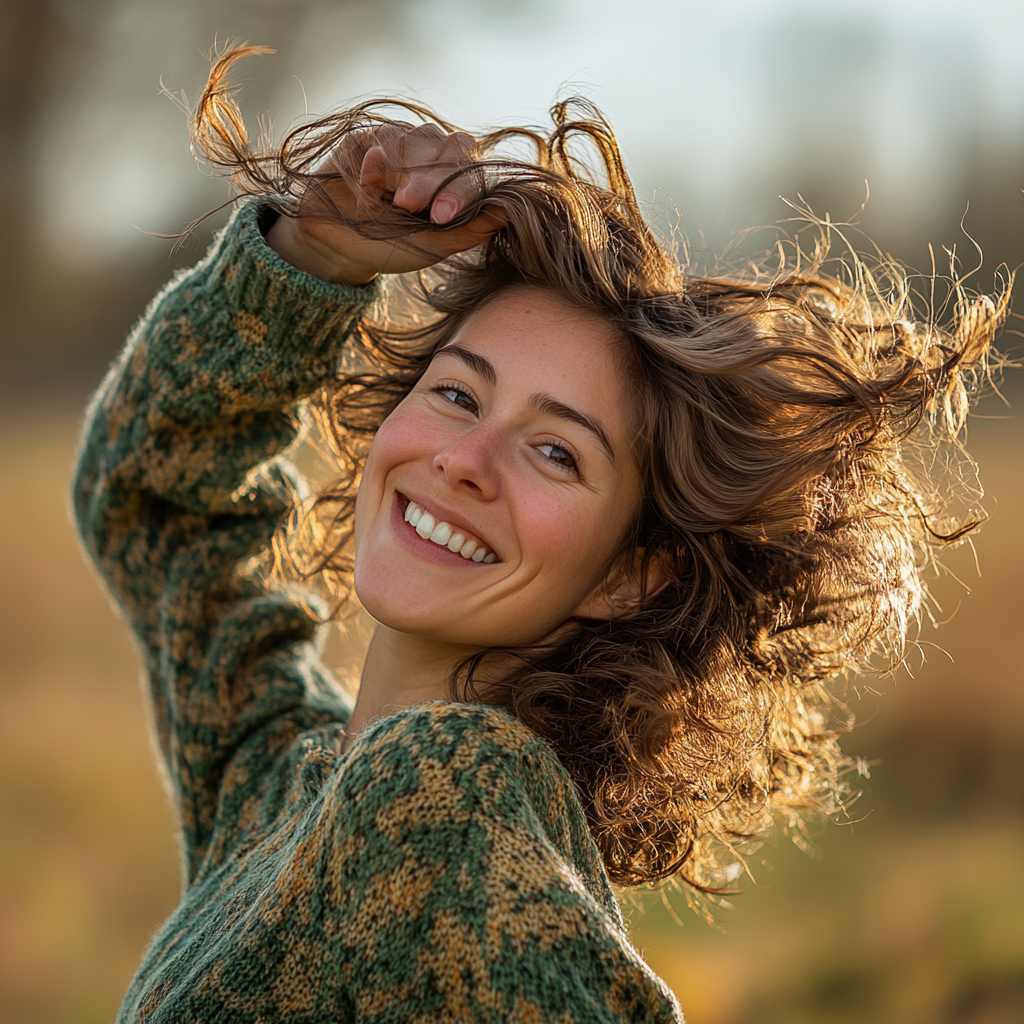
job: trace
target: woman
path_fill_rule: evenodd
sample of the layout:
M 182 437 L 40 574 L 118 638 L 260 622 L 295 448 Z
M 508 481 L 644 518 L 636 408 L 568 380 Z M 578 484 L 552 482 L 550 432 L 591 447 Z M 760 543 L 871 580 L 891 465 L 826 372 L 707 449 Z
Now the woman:
M 624 887 L 676 876 L 714 892 L 774 814 L 796 829 L 802 812 L 842 806 L 842 768 L 825 680 L 899 645 L 921 599 L 920 567 L 935 545 L 955 541 L 974 524 L 947 522 L 931 486 L 906 455 L 916 426 L 916 445 L 955 444 L 973 378 L 981 371 L 1009 298 L 960 300 L 951 332 L 913 325 L 901 276 L 882 287 L 860 267 L 845 285 L 812 264 L 763 276 L 707 279 L 684 273 L 643 223 L 608 127 L 592 110 L 575 123 L 561 105 L 551 138 L 506 130 L 476 141 L 425 113 L 422 126 L 386 120 L 369 104 L 294 132 L 276 153 L 251 151 L 224 76 L 248 49 L 229 52 L 216 64 L 192 125 L 199 150 L 256 199 L 241 206 L 204 260 L 156 297 L 90 406 L 74 492 L 81 535 L 140 641 L 163 763 L 180 818 L 185 886 L 181 904 L 153 941 L 121 1010 L 121 1021 L 679 1021 L 675 999 L 629 944 L 610 882 Z M 320 663 L 314 639 L 328 608 L 304 591 L 254 583 L 270 550 L 278 577 L 316 572 L 339 601 L 349 580 L 376 623 L 354 707 Z M 286 453 L 300 438 L 308 407 L 337 446 L 343 477 L 311 503 Z M 575 134 L 595 144 L 606 182 L 597 185 L 566 149 Z M 427 270 L 418 293 L 382 301 L 382 275 Z M 511 134 L 537 147 L 533 161 L 498 160 L 495 148 Z

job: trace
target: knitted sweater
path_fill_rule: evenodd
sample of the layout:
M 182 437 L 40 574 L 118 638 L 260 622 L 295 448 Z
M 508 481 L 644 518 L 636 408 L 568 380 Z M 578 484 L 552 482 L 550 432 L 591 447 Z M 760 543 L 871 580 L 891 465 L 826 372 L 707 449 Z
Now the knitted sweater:
M 352 704 L 318 659 L 316 621 L 296 595 L 264 592 L 237 572 L 239 564 L 266 545 L 304 483 L 285 455 L 298 438 L 297 404 L 335 371 L 343 341 L 378 289 L 332 286 L 289 267 L 266 246 L 259 231 L 257 203 L 241 207 L 200 264 L 175 278 L 152 302 L 89 407 L 75 483 L 74 506 L 84 544 L 137 638 L 148 682 L 155 733 L 178 818 L 183 864 L 183 900 L 152 940 L 117 1020 L 209 1024 L 480 1021 L 568 1022 L 680 1021 L 674 998 L 631 946 L 573 783 L 548 744 L 499 708 L 444 702 L 423 704 L 381 720 L 339 753 Z

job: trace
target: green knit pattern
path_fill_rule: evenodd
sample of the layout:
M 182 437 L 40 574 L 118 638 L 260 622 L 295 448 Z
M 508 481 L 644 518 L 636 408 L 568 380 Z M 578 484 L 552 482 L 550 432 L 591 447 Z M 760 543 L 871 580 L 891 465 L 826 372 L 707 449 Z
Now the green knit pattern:
M 352 702 L 320 661 L 315 598 L 262 591 L 238 567 L 262 549 L 306 485 L 286 454 L 300 440 L 300 403 L 335 373 L 344 341 L 380 290 L 330 285 L 289 267 L 266 246 L 259 229 L 260 205 L 243 204 L 201 263 L 173 279 L 150 305 L 89 406 L 75 481 L 74 508 L 84 545 L 137 638 L 148 682 L 155 734 L 178 820 L 183 863 L 182 902 L 154 937 L 122 1005 L 118 1021 L 169 1024 L 342 1024 L 346 1022 L 680 1022 L 676 1000 L 631 945 L 573 783 L 548 744 L 499 708 L 444 702 L 426 703 L 380 720 L 340 753 Z

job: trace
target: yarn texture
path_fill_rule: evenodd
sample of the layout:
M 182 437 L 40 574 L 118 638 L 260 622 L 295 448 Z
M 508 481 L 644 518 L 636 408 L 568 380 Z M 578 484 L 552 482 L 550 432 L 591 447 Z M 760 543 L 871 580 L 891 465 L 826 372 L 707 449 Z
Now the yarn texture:
M 378 721 L 340 753 L 352 702 L 319 660 L 317 618 L 297 595 L 264 592 L 237 568 L 266 545 L 305 483 L 286 455 L 300 435 L 298 406 L 335 372 L 345 338 L 380 289 L 334 286 L 294 270 L 267 247 L 259 231 L 259 203 L 240 207 L 201 263 L 170 281 L 141 318 L 89 407 L 74 485 L 74 509 L 83 543 L 136 637 L 148 682 L 154 734 L 178 819 L 183 879 L 182 902 L 154 937 L 117 1016 L 121 1024 L 320 1024 L 465 1021 L 581 1024 L 682 1021 L 675 999 L 632 946 L 573 784 L 548 744 L 500 708 L 432 701 Z

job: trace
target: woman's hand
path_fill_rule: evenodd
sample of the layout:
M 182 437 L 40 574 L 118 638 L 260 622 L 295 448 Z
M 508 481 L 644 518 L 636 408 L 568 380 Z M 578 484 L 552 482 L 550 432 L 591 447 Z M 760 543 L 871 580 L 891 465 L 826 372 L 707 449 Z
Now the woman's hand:
M 320 170 L 337 173 L 337 177 L 311 185 L 301 199 L 297 217 L 281 215 L 268 233 L 267 242 L 287 263 L 332 283 L 363 285 L 379 274 L 418 270 L 484 242 L 506 223 L 498 209 L 486 209 L 466 225 L 449 230 L 440 230 L 478 196 L 483 184 L 481 175 L 470 174 L 458 177 L 434 195 L 446 177 L 477 158 L 476 140 L 464 133 L 449 134 L 433 123 L 416 126 L 399 122 L 347 136 L 331 154 Z M 338 212 L 352 222 L 385 222 L 395 209 L 421 214 L 429 207 L 429 222 L 422 231 L 393 238 L 371 238 L 338 219 Z

